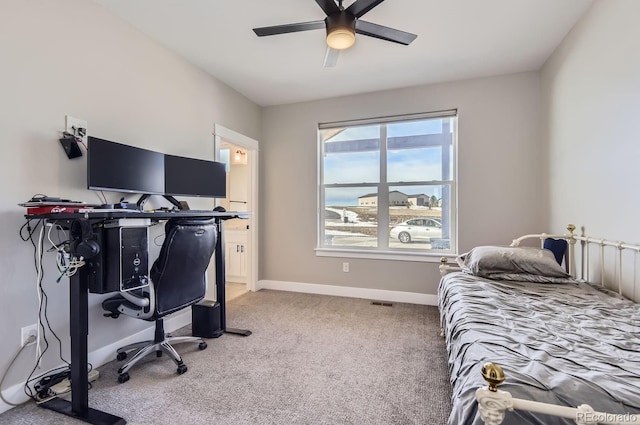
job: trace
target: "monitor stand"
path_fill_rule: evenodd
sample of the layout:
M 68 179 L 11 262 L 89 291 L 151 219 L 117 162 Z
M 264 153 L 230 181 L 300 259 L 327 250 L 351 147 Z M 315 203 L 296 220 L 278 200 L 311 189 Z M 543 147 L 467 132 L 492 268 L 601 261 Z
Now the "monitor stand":
M 183 209 L 183 205 L 177 199 L 172 196 L 168 195 L 161 195 L 179 210 Z M 151 195 L 149 194 L 143 194 L 138 200 L 136 204 L 142 212 L 144 205 L 148 199 Z

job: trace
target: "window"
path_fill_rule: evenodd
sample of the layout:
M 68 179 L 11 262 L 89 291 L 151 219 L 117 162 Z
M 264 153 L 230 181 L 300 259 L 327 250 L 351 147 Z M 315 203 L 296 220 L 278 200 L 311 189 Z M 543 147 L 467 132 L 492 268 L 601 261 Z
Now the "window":
M 438 113 L 326 124 L 319 124 L 319 213 L 318 252 L 323 256 L 347 251 L 351 252 L 397 254 L 438 254 L 455 252 L 456 217 L 455 202 L 456 110 Z

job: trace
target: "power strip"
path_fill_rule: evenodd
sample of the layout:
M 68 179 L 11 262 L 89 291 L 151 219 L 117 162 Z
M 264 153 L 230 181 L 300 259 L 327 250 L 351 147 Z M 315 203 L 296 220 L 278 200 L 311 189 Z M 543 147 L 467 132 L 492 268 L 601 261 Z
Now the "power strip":
M 58 383 L 50 387 L 50 393 L 54 396 L 63 394 L 71 391 L 71 382 L 69 378 L 65 378 L 65 379 Z M 96 370 L 92 370 L 88 372 L 88 381 L 89 383 L 93 382 L 99 378 L 99 372 Z

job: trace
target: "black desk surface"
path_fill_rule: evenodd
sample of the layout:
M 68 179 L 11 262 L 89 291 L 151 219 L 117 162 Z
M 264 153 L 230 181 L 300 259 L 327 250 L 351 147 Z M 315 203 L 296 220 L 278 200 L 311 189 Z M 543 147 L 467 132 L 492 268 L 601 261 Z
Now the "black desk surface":
M 120 209 L 115 209 L 111 210 L 103 210 L 88 212 L 67 212 L 40 214 L 29 214 L 25 215 L 26 218 L 33 219 L 68 220 L 86 219 L 90 220 L 94 219 L 101 220 L 128 218 L 144 218 L 162 220 L 181 217 L 188 218 L 206 217 L 219 218 L 224 220 L 234 218 L 248 218 L 248 213 L 242 212 L 226 211 L 222 212 L 210 210 L 167 210 L 143 211 Z

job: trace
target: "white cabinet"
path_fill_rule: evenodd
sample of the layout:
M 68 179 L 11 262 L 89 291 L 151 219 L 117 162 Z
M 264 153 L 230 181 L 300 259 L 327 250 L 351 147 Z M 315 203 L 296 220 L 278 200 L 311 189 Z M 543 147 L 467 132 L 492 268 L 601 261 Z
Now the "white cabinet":
M 225 258 L 226 280 L 230 282 L 247 283 L 247 259 L 248 255 L 247 250 L 247 230 L 227 230 L 224 235 L 225 237 Z

